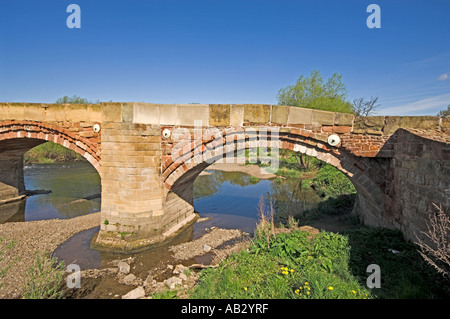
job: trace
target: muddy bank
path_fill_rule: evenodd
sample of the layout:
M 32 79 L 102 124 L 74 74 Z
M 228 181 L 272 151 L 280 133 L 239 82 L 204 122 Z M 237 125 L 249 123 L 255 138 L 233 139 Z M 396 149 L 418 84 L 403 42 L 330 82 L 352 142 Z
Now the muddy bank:
M 201 238 L 167 247 L 171 257 L 161 261 L 158 265 L 147 268 L 143 272 L 140 256 L 130 257 L 110 261 L 103 269 L 90 269 L 82 271 L 81 289 L 70 289 L 65 286 L 62 287 L 64 291 L 64 298 L 69 299 L 149 299 L 154 293 L 170 292 L 177 294 L 178 298 L 188 298 L 188 291 L 194 287 L 198 279 L 197 273 L 202 269 L 216 266 L 233 252 L 247 247 L 249 235 L 239 230 L 233 229 L 224 229 L 212 227 Z M 198 262 L 199 257 L 203 257 L 204 262 Z
M 64 279 L 62 287 L 65 293 L 63 298 L 86 298 L 90 299 L 125 298 L 144 298 L 167 289 L 192 287 L 196 281 L 196 271 L 206 267 L 215 265 L 235 251 L 245 246 L 249 235 L 236 229 L 227 230 L 213 227 L 198 239 L 167 247 L 171 256 L 152 268 L 142 270 L 144 266 L 139 258 L 127 258 L 114 260 L 102 268 L 82 270 L 82 284 L 80 289 L 67 289 Z M 9 268 L 4 278 L 1 278 L 0 299 L 22 298 L 27 272 L 34 263 L 34 252 L 38 251 L 50 254 L 61 244 L 77 233 L 100 225 L 100 212 L 69 219 L 58 219 L 0 224 L 0 249 L 3 253 L 0 262 L 0 269 Z M 136 288 L 138 293 L 145 291 L 144 295 L 125 295 Z M 128 270 L 123 272 L 123 263 L 128 264 Z M 179 293 L 182 296 L 182 288 Z
M 34 251 L 50 253 L 54 251 L 58 245 L 65 241 L 77 233 L 100 225 L 100 212 L 90 214 L 70 219 L 57 219 L 23 222 L 13 222 L 0 224 L 0 249 L 3 253 L 0 260 L 0 269 L 9 268 L 4 278 L 0 279 L 3 285 L 0 289 L 0 298 L 20 298 L 25 284 L 25 275 L 34 262 Z
M 270 179 L 278 176 L 268 172 L 263 168 L 256 165 L 247 165 L 232 163 L 215 163 L 211 165 L 205 170 L 218 170 L 232 172 L 242 172 L 260 179 Z M 209 174 L 204 171 L 200 174 Z

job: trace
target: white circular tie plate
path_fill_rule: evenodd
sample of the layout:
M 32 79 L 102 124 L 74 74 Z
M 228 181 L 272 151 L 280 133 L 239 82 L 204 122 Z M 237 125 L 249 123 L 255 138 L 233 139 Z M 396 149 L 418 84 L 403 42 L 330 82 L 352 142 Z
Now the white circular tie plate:
M 334 146 L 338 145 L 340 143 L 340 139 L 338 135 L 337 135 L 334 134 L 329 136 L 327 141 L 329 145 Z
M 100 125 L 98 124 L 94 124 L 93 129 L 95 133 L 98 133 L 100 130 Z
M 169 129 L 164 129 L 162 133 L 163 137 L 165 138 L 169 138 L 171 135 L 171 133 Z

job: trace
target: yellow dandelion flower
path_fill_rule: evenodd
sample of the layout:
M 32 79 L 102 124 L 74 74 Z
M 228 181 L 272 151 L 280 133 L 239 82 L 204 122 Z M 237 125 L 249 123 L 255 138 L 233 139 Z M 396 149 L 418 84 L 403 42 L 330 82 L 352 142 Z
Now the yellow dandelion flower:
M 298 287 L 302 290 L 303 290 L 303 287 Z
M 299 293 L 299 289 L 297 289 L 294 291 L 296 295 L 297 294 Z
M 309 291 L 306 292 L 308 296 L 310 293 Z
M 353 292 L 351 293 L 356 294 L 356 291 L 354 290 L 351 291 Z
M 334 288 L 332 286 L 329 286 L 328 288 L 331 292 Z
M 305 285 L 308 285 L 308 282 L 305 282 Z
M 244 287 L 244 290 L 247 291 L 247 287 Z

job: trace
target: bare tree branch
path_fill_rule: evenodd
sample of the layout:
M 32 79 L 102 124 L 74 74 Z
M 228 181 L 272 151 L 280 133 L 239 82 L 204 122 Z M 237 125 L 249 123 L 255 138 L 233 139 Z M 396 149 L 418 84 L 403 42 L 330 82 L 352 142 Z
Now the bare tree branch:
M 427 231 L 423 231 L 420 233 L 424 235 L 423 239 L 418 237 L 416 233 L 417 243 L 416 243 L 420 248 L 420 253 L 422 257 L 442 275 L 448 277 L 450 276 L 450 243 L 449 239 L 450 231 L 450 217 L 442 211 L 442 207 L 432 203 L 436 209 L 436 213 L 430 214 L 429 218 L 426 222 L 427 227 Z M 428 243 L 426 243 L 424 239 L 426 239 Z
M 373 115 L 373 114 L 380 105 L 378 103 L 377 105 L 378 99 L 378 97 L 371 97 L 368 101 L 363 98 L 355 99 L 353 102 L 353 107 L 355 116 L 366 116 Z

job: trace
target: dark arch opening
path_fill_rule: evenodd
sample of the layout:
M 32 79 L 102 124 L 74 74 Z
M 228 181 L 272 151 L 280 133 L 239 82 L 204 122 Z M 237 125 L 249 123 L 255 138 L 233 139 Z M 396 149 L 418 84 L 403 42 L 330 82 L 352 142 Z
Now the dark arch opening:
M 278 150 L 285 149 L 297 152 L 311 156 L 329 164 L 345 174 L 357 191 L 356 198 L 353 211 L 364 224 L 379 224 L 383 217 L 384 195 L 377 181 L 373 180 L 373 171 L 386 169 L 386 161 L 357 157 L 339 148 L 325 146 L 321 141 L 304 140 L 305 136 L 287 133 L 279 135 Z M 238 150 L 265 146 L 269 144 L 253 144 L 251 148 L 246 137 L 236 132 L 236 138 L 226 139 L 232 143 L 225 146 L 225 139 L 223 135 L 200 143 L 190 143 L 194 146 L 183 147 L 182 152 L 175 153 L 177 157 L 165 161 L 162 165 L 162 174 L 167 196 L 166 203 L 177 201 L 183 201 L 193 206 L 193 199 L 192 184 L 196 177 L 211 164 L 219 160 L 236 154 Z M 202 161 L 198 161 L 198 154 L 204 156 Z M 257 137 L 257 143 L 261 140 Z M 210 150 L 220 150 L 215 152 Z M 368 172 L 369 167 L 372 172 Z M 227 134 L 234 134 L 233 132 Z
M 57 218 L 70 218 L 98 211 L 101 207 L 100 198 L 101 189 L 100 176 L 96 168 L 85 158 L 74 151 L 62 145 L 36 138 L 13 138 L 0 141 L 0 194 L 9 201 L 0 207 L 0 222 L 15 221 L 24 221 Z M 44 151 L 66 153 L 68 159 L 76 159 L 76 161 L 50 163 L 54 161 Z M 33 158 L 27 155 L 37 149 L 44 149 L 39 153 L 38 157 Z

